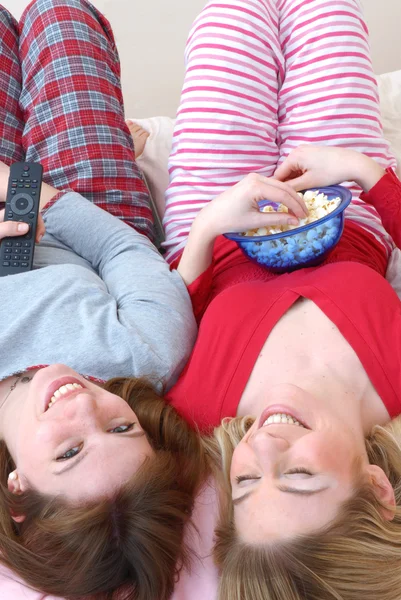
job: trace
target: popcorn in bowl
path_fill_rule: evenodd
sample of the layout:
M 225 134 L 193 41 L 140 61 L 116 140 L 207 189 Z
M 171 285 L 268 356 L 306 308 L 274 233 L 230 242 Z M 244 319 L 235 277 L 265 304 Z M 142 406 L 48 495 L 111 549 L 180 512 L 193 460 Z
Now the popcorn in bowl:
M 257 264 L 264 266 L 277 273 L 287 272 L 299 268 L 314 266 L 322 262 L 338 242 L 341 237 L 344 226 L 344 211 L 351 201 L 352 195 L 349 190 L 341 186 L 331 186 L 317 190 L 306 190 L 302 195 L 307 206 L 309 213 L 304 219 L 300 219 L 297 225 L 270 226 L 235 234 L 226 234 L 226 237 L 236 242 L 247 257 Z M 270 202 L 266 200 L 259 203 L 260 210 L 264 212 L 288 212 L 287 207 Z
M 244 236 L 259 236 L 272 235 L 304 226 L 314 222 L 326 216 L 335 210 L 341 203 L 341 198 L 339 197 L 330 200 L 327 195 L 317 190 L 309 190 L 304 193 L 299 192 L 298 194 L 304 201 L 308 210 L 308 216 L 299 220 L 299 224 L 295 225 L 283 225 L 279 226 L 263 227 L 256 230 L 249 230 L 243 233 Z M 261 212 L 278 212 L 289 213 L 288 208 L 281 204 L 275 209 L 272 204 L 268 204 L 262 207 Z

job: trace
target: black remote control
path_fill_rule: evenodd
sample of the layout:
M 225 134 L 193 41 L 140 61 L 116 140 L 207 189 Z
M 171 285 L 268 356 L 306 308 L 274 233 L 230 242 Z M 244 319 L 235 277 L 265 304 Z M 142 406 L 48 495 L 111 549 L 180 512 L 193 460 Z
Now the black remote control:
M 9 182 L 5 207 L 5 214 L 4 221 L 13 221 L 27 223 L 30 227 L 29 231 L 24 235 L 16 237 L 7 237 L 0 241 L 0 276 L 22 273 L 32 269 L 40 201 L 43 170 L 42 165 L 38 163 L 31 163 L 19 162 L 11 165 Z

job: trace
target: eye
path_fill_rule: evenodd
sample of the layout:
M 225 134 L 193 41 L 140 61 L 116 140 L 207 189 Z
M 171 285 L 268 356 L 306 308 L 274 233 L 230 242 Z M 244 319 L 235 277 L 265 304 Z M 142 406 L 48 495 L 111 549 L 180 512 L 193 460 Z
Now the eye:
M 136 423 L 132 423 L 128 425 L 121 425 L 108 431 L 110 433 L 124 433 L 130 431 L 134 428 L 135 424 Z
M 313 472 L 312 474 L 309 470 L 302 468 L 295 468 L 289 470 L 284 473 L 285 475 L 300 474 L 304 474 L 309 476 L 313 476 Z
M 70 449 L 62 455 L 55 460 L 59 461 L 63 461 L 68 460 L 74 457 L 81 451 L 83 444 L 80 444 L 80 445 Z
M 237 483 L 238 484 L 239 484 L 244 481 L 251 480 L 259 480 L 260 478 L 259 476 L 253 475 L 246 475 L 242 476 L 238 476 L 235 478 Z

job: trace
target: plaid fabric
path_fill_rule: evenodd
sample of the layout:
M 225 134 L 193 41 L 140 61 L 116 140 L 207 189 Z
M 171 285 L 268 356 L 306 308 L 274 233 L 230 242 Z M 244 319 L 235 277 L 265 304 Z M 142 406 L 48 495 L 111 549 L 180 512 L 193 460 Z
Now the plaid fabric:
M 18 26 L 19 40 L 16 23 L 5 9 L 1 9 L 0 57 L 2 105 L 8 125 L 0 129 L 1 159 L 9 163 L 24 156 L 29 161 L 40 161 L 44 168 L 44 180 L 60 190 L 72 189 L 148 236 L 154 238 L 153 219 L 147 187 L 135 162 L 132 138 L 125 123 L 120 77 L 120 64 L 112 32 L 108 21 L 86 0 L 35 0 L 26 9 Z
M 24 155 L 21 143 L 23 128 L 22 112 L 19 105 L 19 100 L 21 92 L 21 81 L 22 81 L 18 49 L 18 24 L 5 8 L 0 6 L 0 160 L 8 165 L 23 160 Z

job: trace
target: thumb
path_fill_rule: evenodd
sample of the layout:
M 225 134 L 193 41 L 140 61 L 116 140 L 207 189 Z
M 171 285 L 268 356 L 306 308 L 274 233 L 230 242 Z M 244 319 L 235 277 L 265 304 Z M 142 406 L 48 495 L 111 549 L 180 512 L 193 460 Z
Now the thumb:
M 297 170 L 292 162 L 288 157 L 276 170 L 274 174 L 274 179 L 284 182 L 290 179 L 291 175 Z
M 292 187 L 296 192 L 308 189 L 311 187 L 313 187 L 310 172 L 305 172 L 305 173 L 293 179 L 286 181 L 286 183 Z
M 290 225 L 298 225 L 299 221 L 296 217 L 292 215 L 287 213 L 277 212 L 272 212 L 266 213 L 260 212 L 258 217 L 255 221 L 255 225 L 253 228 L 257 229 L 262 228 L 268 228 L 277 226 Z
M 29 230 L 29 226 L 27 223 L 23 223 L 12 221 L 8 221 L 0 223 L 0 239 L 5 237 L 9 237 L 20 236 L 26 234 Z

